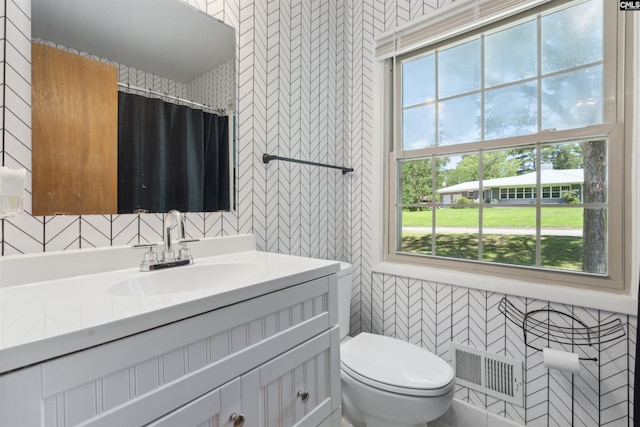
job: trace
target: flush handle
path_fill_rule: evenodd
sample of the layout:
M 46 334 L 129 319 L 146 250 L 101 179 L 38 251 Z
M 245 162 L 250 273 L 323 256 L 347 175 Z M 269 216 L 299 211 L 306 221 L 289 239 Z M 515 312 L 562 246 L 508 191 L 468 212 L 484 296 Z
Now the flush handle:
M 304 390 L 298 390 L 297 395 L 297 396 L 301 398 L 302 402 L 305 403 L 309 400 L 310 395 L 308 391 Z
M 233 413 L 230 417 L 230 420 L 234 422 L 233 425 L 235 427 L 241 427 L 244 425 L 245 419 L 244 415 L 242 414 Z

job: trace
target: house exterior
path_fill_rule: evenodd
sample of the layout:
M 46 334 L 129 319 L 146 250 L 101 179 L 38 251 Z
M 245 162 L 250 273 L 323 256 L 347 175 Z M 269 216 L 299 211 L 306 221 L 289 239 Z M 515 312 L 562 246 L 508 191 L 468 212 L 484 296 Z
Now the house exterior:
M 512 204 L 535 203 L 537 194 L 536 189 L 537 171 L 516 176 L 483 180 L 483 188 L 481 192 L 479 181 L 470 181 L 443 188 L 436 191 L 440 196 L 440 205 L 452 204 L 462 197 L 478 201 L 481 197 L 485 203 Z M 562 196 L 565 191 L 575 191 L 577 199 L 582 200 L 584 176 L 583 169 L 571 169 L 561 170 L 553 169 L 551 164 L 544 164 L 540 171 L 540 179 L 542 203 L 558 204 L 567 202 Z

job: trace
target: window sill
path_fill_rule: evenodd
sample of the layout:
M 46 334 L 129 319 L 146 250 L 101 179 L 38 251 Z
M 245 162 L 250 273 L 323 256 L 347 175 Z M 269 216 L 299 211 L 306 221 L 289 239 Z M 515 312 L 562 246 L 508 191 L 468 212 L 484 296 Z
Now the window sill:
M 375 273 L 394 275 L 467 288 L 495 292 L 515 296 L 535 299 L 607 311 L 636 316 L 638 307 L 638 300 L 629 295 L 578 288 L 574 288 L 555 285 L 546 285 L 542 283 L 532 283 L 518 280 L 451 270 L 388 262 L 380 262 L 371 269 Z M 544 294 L 544 298 L 539 297 Z

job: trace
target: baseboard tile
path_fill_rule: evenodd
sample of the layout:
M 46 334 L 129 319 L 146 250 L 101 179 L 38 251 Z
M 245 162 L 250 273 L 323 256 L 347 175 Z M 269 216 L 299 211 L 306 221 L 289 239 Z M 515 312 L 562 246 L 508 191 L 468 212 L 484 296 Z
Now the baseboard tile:
M 446 413 L 436 420 L 428 426 L 441 427 L 525 427 L 513 421 L 507 419 L 496 414 L 490 413 L 485 410 L 458 399 L 454 399 L 453 403 Z

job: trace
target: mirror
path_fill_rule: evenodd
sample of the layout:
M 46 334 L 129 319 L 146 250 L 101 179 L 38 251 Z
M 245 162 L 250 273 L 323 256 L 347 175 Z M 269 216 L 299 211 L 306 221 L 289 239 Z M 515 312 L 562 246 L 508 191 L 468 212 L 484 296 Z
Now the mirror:
M 229 173 L 233 174 L 234 132 L 234 118 L 236 90 L 235 74 L 235 29 L 180 0 L 32 0 L 32 36 L 35 41 L 114 66 L 117 70 L 117 84 L 122 91 L 206 111 L 229 116 Z M 115 214 L 112 208 L 101 208 L 97 211 L 84 208 L 85 204 L 80 202 L 81 208 L 61 209 L 44 214 Z M 34 202 L 38 192 L 35 182 L 38 170 L 35 122 L 34 118 Z M 92 185 L 92 179 L 83 178 L 82 189 L 88 194 L 102 192 L 84 188 Z M 72 172 L 73 181 L 79 181 L 78 176 L 95 176 L 95 171 Z M 76 159 L 67 169 L 82 169 L 88 162 Z M 76 199 L 88 199 L 77 191 L 70 196 Z M 68 186 L 63 184 L 55 197 L 59 198 Z M 60 139 L 55 141 L 55 151 L 66 142 Z M 233 187 L 234 179 L 229 176 L 229 186 Z M 39 161 L 52 162 L 49 157 Z M 43 214 L 36 211 L 34 203 L 34 215 Z M 231 200 L 234 193 L 230 187 Z M 67 117 L 66 122 L 75 122 Z

